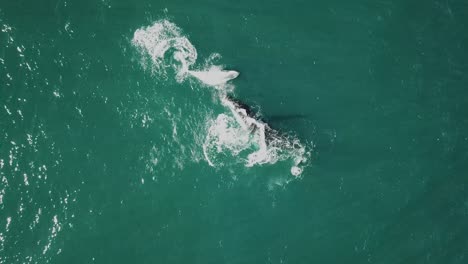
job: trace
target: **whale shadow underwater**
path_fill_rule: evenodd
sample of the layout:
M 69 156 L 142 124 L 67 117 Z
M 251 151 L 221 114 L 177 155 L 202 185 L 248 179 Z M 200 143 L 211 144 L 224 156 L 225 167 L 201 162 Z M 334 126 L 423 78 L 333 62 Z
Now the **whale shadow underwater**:
M 308 118 L 310 116 L 303 114 L 285 114 L 266 116 L 262 116 L 257 112 L 259 111 L 255 109 L 246 103 L 228 94 L 227 96 L 226 94 L 226 99 L 230 101 L 239 108 L 245 109 L 247 116 L 259 120 L 268 125 L 271 126 L 271 123 L 276 123 L 294 120 L 304 120 Z

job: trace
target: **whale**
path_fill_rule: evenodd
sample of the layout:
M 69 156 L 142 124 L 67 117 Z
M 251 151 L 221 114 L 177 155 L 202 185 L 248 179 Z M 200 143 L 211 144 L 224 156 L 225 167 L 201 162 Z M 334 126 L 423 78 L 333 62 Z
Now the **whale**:
M 198 79 L 202 82 L 208 85 L 213 86 L 219 86 L 224 84 L 231 80 L 236 78 L 239 76 L 239 72 L 232 70 L 222 70 L 215 67 L 211 68 L 207 71 L 202 71 L 188 70 L 187 72 L 194 77 Z
M 244 109 L 248 117 L 254 118 L 256 117 L 256 113 L 255 112 L 250 106 L 238 99 L 228 94 L 225 95 L 225 100 L 229 101 L 238 108 Z
M 284 133 L 280 132 L 277 127 L 273 126 L 272 123 L 282 123 L 287 121 L 300 120 L 306 120 L 309 116 L 305 114 L 286 114 L 266 116 L 266 117 L 260 115 L 254 108 L 250 106 L 246 103 L 239 99 L 232 96 L 233 95 L 226 94 L 223 98 L 224 105 L 228 106 L 239 118 L 238 120 L 243 126 L 248 128 L 252 133 L 258 129 L 260 125 L 264 131 L 267 144 L 276 137 L 283 135 Z M 253 119 L 257 122 L 252 122 Z
M 278 132 L 270 127 L 268 123 L 261 119 L 259 115 L 247 104 L 236 98 L 228 94 L 226 94 L 222 99 L 223 104 L 229 108 L 232 112 L 236 118 L 239 124 L 241 124 L 244 128 L 248 129 L 252 133 L 256 132 L 259 129 L 263 131 L 267 144 L 274 139 L 274 136 L 278 136 L 279 134 Z
M 256 119 L 258 119 L 264 123 L 266 123 L 270 125 L 270 122 L 276 123 L 277 122 L 282 122 L 294 120 L 300 120 L 307 119 L 309 116 L 305 114 L 279 114 L 267 116 L 259 116 L 259 115 L 254 108 L 253 108 L 246 103 L 228 94 L 226 95 L 225 96 L 225 100 L 229 101 L 236 106 L 236 108 L 245 110 L 247 116 Z

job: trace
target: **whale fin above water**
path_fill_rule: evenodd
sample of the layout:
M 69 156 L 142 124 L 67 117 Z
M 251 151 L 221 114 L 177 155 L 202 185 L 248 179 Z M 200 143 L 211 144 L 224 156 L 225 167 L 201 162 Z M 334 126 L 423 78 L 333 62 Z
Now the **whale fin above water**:
M 234 79 L 239 76 L 239 72 L 232 70 L 222 70 L 216 67 L 212 67 L 207 71 L 196 71 L 188 70 L 187 72 L 191 75 L 195 77 L 204 83 L 208 85 L 215 86 L 222 85 L 229 81 L 230 80 Z

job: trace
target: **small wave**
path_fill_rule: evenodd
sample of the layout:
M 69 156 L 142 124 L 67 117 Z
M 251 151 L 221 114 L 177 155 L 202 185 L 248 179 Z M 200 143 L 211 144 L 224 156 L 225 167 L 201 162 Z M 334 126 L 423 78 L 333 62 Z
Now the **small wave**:
M 210 166 L 217 167 L 230 164 L 241 163 L 247 167 L 266 164 L 274 164 L 280 161 L 291 161 L 290 171 L 292 175 L 297 176 L 301 175 L 308 153 L 304 145 L 296 138 L 283 135 L 272 129 L 267 124 L 248 115 L 247 110 L 229 99 L 226 94 L 233 90 L 234 86 L 226 84 L 240 74 L 236 71 L 226 70 L 221 66 L 213 64 L 221 57 L 215 53 L 210 56 L 201 70 L 194 69 L 197 58 L 197 51 L 187 37 L 183 35 L 182 30 L 173 23 L 167 20 L 159 20 L 152 25 L 135 31 L 132 42 L 151 62 L 150 68 L 158 74 L 166 74 L 166 68 L 174 69 L 176 73 L 176 80 L 181 82 L 188 77 L 194 77 L 209 87 L 216 88 L 217 101 L 223 106 L 224 110 L 213 119 L 208 119 L 206 135 L 203 145 L 203 155 Z

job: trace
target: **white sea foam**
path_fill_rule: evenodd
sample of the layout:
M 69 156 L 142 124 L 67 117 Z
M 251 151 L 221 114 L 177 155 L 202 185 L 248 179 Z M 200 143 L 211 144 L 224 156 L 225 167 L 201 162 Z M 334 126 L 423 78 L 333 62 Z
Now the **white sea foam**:
M 220 58 L 220 54 L 213 54 L 207 59 L 205 64 L 200 70 L 194 68 L 197 58 L 197 51 L 187 37 L 183 35 L 182 30 L 173 23 L 167 20 L 159 20 L 150 26 L 136 30 L 132 42 L 145 56 L 149 57 L 151 63 L 150 68 L 160 74 L 166 74 L 166 68 L 175 69 L 177 81 L 181 82 L 188 77 L 194 77 L 206 85 L 217 89 L 216 95 L 226 110 L 213 119 L 208 120 L 206 135 L 203 145 L 203 155 L 210 166 L 216 167 L 234 163 L 241 163 L 248 167 L 265 164 L 274 164 L 280 161 L 289 161 L 291 165 L 291 175 L 298 176 L 304 171 L 302 167 L 308 154 L 305 148 L 298 139 L 281 135 L 266 124 L 248 115 L 247 110 L 226 98 L 226 93 L 234 88 L 226 84 L 240 74 L 236 71 L 226 70 L 221 66 L 213 64 Z
M 159 72 L 164 72 L 166 67 L 174 66 L 178 71 L 178 79 L 182 80 L 189 67 L 194 64 L 197 58 L 197 52 L 195 48 L 186 37 L 182 35 L 181 29 L 171 22 L 166 20 L 161 20 L 156 22 L 151 26 L 139 29 L 135 31 L 132 41 L 134 45 L 138 47 L 143 53 L 149 56 L 152 62 L 152 69 L 153 69 Z M 178 61 L 178 64 L 165 63 L 165 57 L 171 50 L 172 59 Z
M 187 38 L 182 33 L 181 29 L 171 22 L 166 20 L 161 20 L 156 22 L 151 26 L 136 30 L 132 41 L 134 45 L 138 47 L 144 54 L 148 55 L 152 63 L 152 69 L 158 72 L 165 73 L 165 68 L 172 67 L 177 71 L 177 80 L 182 81 L 185 77 L 189 75 L 198 79 L 202 82 L 210 86 L 220 86 L 224 84 L 228 81 L 237 77 L 240 73 L 230 70 L 228 71 L 219 66 L 210 65 L 206 69 L 200 70 L 194 70 L 190 69 L 196 61 L 197 57 L 197 52 L 195 48 Z M 166 63 L 165 56 L 172 56 L 172 60 Z M 213 54 L 211 57 L 212 60 L 219 57 L 219 54 Z

